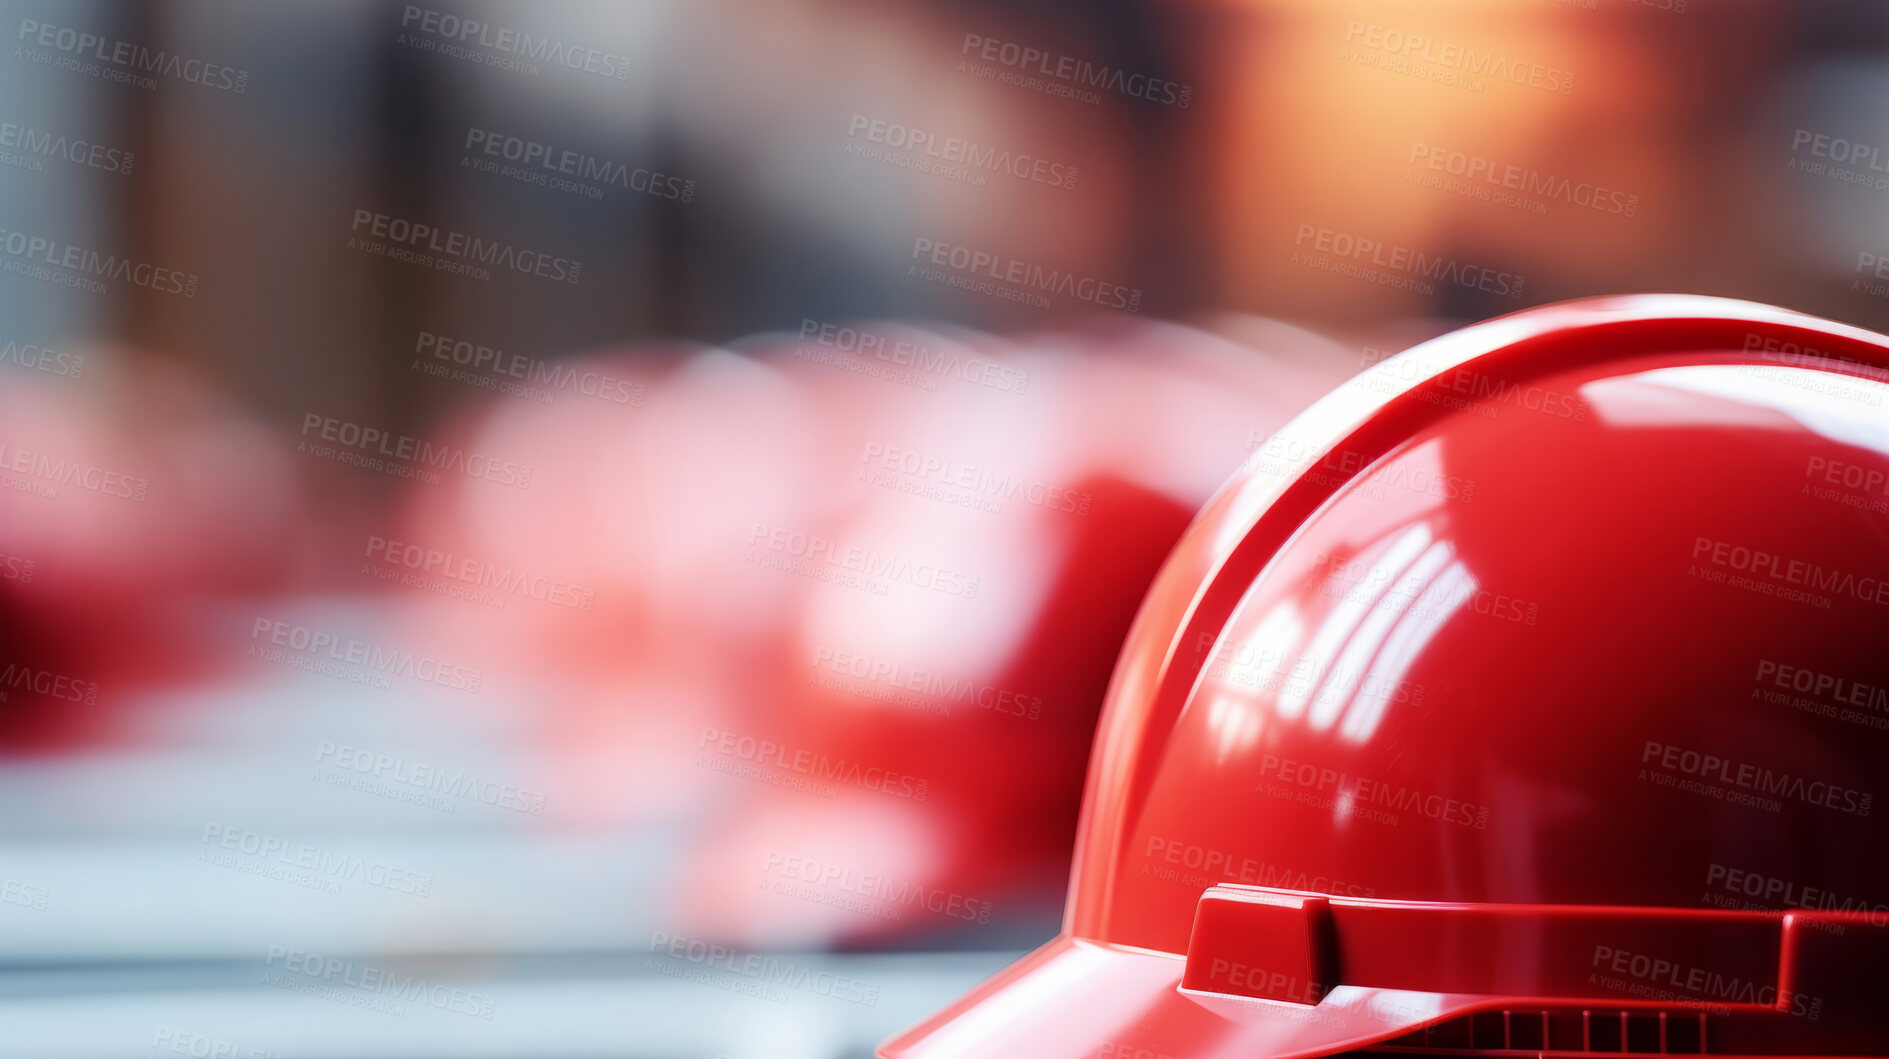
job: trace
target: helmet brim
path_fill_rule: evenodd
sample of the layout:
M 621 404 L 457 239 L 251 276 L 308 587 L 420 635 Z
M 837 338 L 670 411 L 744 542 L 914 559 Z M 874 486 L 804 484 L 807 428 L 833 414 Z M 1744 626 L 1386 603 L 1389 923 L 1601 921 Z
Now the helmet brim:
M 1034 951 L 914 1028 L 880 1045 L 882 1059 L 987 1059 L 999 1056 L 1028 1056 L 1034 1059 L 1202 1059 L 1219 1055 L 1287 1059 L 1328 1055 L 1378 1043 L 1490 1006 L 1498 998 L 1339 986 L 1313 1006 L 1181 990 L 1184 962 L 1180 957 L 1089 942 L 1064 935 Z

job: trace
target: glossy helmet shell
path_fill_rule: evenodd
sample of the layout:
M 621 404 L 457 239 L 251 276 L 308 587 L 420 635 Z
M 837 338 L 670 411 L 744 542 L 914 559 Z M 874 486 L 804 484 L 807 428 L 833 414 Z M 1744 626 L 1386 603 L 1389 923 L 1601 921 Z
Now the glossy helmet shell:
M 1889 339 L 1861 330 L 1754 304 L 1696 297 L 1647 296 L 1564 303 L 1493 320 L 1419 346 L 1352 380 L 1259 447 L 1178 544 L 1142 607 L 1115 673 L 1094 747 L 1063 935 L 883 1049 L 882 1055 L 1291 1056 L 1328 1054 L 1387 1042 L 1572 1052 L 1643 1049 L 1751 1054 L 1889 1054 L 1881 956 L 1889 956 L 1889 853 L 1878 798 L 1889 790 Z M 1876 947 L 1867 974 L 1734 982 L 1715 965 L 1657 969 L 1630 930 L 1582 966 L 1548 966 L 1540 947 L 1440 947 L 1403 955 L 1397 989 L 1344 984 L 1297 1002 L 1181 987 L 1202 893 L 1222 883 L 1310 892 L 1359 902 L 1737 910 L 1742 922 L 1782 922 L 1781 909 L 1833 914 L 1829 934 Z M 1462 991 L 1464 977 L 1527 983 L 1527 991 Z M 1580 981 L 1578 1002 L 1548 984 Z

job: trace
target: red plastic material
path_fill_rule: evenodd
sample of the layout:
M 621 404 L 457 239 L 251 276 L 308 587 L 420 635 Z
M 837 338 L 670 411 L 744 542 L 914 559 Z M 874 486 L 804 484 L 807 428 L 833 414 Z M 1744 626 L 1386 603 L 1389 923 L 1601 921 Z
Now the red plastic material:
M 1182 988 L 1314 1005 L 1338 982 L 1338 947 L 1330 899 L 1321 895 L 1255 888 L 1215 887 L 1204 894 L 1198 907 L 1182 980 Z M 1356 948 L 1356 932 L 1348 929 L 1345 940 Z
M 1063 936 L 881 1049 L 885 1057 L 1084 1056 L 1185 1059 L 1318 1056 L 1378 1045 L 1483 1012 L 1617 1019 L 1692 1026 L 1689 1050 L 1725 1055 L 1889 1055 L 1889 839 L 1880 825 L 1889 769 L 1889 338 L 1782 310 L 1714 298 L 1647 296 L 1553 305 L 1480 324 L 1415 348 L 1352 380 L 1266 442 L 1196 520 L 1155 581 L 1118 662 L 1094 746 Z
M 1365 900 L 1229 885 L 1214 887 L 1201 896 L 1182 981 L 1182 988 L 1314 1005 L 1336 985 L 1452 993 L 1481 993 L 1545 1000 L 1617 1003 L 1619 998 L 1599 983 L 1599 972 L 1634 974 L 1705 1002 L 1717 980 L 1739 982 L 1716 1001 L 1727 1010 L 1791 1010 L 1801 982 L 1870 978 L 1889 949 L 1889 930 L 1868 913 L 1727 911 L 1715 909 L 1453 903 Z M 1889 1005 L 1871 1004 L 1867 1009 L 1889 1033 Z

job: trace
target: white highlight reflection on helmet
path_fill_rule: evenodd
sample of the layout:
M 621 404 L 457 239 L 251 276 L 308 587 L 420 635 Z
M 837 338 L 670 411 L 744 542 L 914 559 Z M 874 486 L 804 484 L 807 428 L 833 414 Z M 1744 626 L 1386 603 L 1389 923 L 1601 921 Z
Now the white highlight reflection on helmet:
M 1359 706 L 1348 714 L 1340 731 L 1342 737 L 1357 744 L 1367 742 L 1377 730 L 1386 709 L 1416 659 L 1430 640 L 1478 590 L 1479 582 L 1459 560 L 1453 562 L 1424 589 L 1391 632 L 1362 685 L 1375 691 L 1361 697 Z
M 1410 526 L 1385 549 L 1382 559 L 1370 565 L 1370 577 L 1381 578 L 1382 584 L 1369 594 L 1362 590 L 1343 594 L 1315 635 L 1304 656 L 1322 674 L 1321 660 L 1333 657 L 1354 634 L 1374 607 L 1378 607 L 1402 579 L 1406 571 L 1432 542 L 1432 535 L 1427 523 L 1420 522 Z M 1288 681 L 1274 707 L 1282 719 L 1294 719 L 1301 715 L 1320 685 L 1319 679 L 1294 679 Z

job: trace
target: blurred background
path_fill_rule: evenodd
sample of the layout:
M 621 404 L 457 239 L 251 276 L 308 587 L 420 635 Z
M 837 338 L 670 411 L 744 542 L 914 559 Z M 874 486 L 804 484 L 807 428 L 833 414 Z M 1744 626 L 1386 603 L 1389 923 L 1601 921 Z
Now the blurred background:
M 1115 654 L 1145 586 L 1197 507 L 1292 414 L 1400 348 L 1471 321 L 1567 297 L 1651 290 L 1735 295 L 1889 329 L 1889 9 L 1863 0 L 1183 0 L 728 0 L 500 3 L 132 2 L 0 2 L 0 824 L 0 1055 L 858 1057 L 1057 930 L 1090 737 Z

